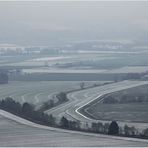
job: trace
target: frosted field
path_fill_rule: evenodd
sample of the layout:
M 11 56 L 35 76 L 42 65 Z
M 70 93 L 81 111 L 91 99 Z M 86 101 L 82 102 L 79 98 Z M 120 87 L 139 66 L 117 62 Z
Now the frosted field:
M 20 103 L 26 102 L 33 103 L 31 104 L 39 105 L 45 101 L 46 101 L 53 98 L 54 95 L 60 92 L 65 91 L 76 89 L 78 89 L 80 88 L 79 84 L 82 82 L 76 81 L 40 81 L 34 82 L 36 81 L 28 82 L 20 82 L 10 81 L 9 84 L 1 85 L 0 86 L 0 99 L 3 99 L 7 97 L 11 97 L 17 101 L 22 102 Z M 94 83 L 99 84 L 104 83 L 103 81 L 101 82 L 97 81 L 99 82 L 85 82 L 85 86 L 92 86 Z
M 148 66 L 128 66 L 124 67 L 110 70 L 104 69 L 86 69 L 88 70 L 80 69 L 81 70 L 77 69 L 70 69 L 64 68 L 60 69 L 56 68 L 50 68 L 44 67 L 40 68 L 24 69 L 23 70 L 24 73 L 96 73 L 100 74 L 104 73 L 107 74 L 107 73 L 111 74 L 115 74 L 126 73 L 124 74 L 128 73 L 126 74 L 131 73 L 143 73 L 148 71 Z
M 121 68 L 108 71 L 108 73 L 140 73 L 147 72 L 148 70 L 148 66 L 126 66 Z
M 148 110 L 148 103 L 135 103 L 119 104 L 98 104 L 100 103 L 93 105 L 93 107 L 89 108 L 87 111 L 94 117 L 99 120 L 116 120 L 120 121 L 137 122 L 147 122 L 148 124 L 148 114 L 147 116 Z
M 25 102 L 29 102 L 33 104 L 37 105 L 52 98 L 53 95 L 62 91 L 64 91 L 79 88 L 79 83 L 77 82 L 46 82 L 40 81 L 42 82 L 9 82 L 9 84 L 4 85 L 0 85 L 0 98 L 2 99 L 6 97 L 11 97 L 16 100 L 22 103 Z
M 31 55 L 5 56 L 1 56 L 0 59 L 0 66 L 5 67 L 14 67 L 25 68 L 27 69 L 26 72 L 52 72 L 56 71 L 60 72 L 63 70 L 64 72 L 75 73 L 79 71 L 80 70 L 88 70 L 88 72 L 93 70 L 93 72 L 102 73 L 119 73 L 140 72 L 144 72 L 148 71 L 148 64 L 147 66 L 148 61 L 147 56 L 148 58 L 148 53 L 146 52 L 139 52 L 141 53 L 133 52 L 129 52 L 131 53 L 125 52 L 119 52 L 112 50 L 110 51 L 98 51 L 98 53 L 73 53 L 75 54 L 69 53 L 62 53 L 59 55 Z M 61 67 L 59 69 L 58 65 L 67 65 L 72 64 L 73 62 L 74 66 L 70 67 L 65 67 L 67 68 Z M 47 68 L 47 64 L 52 69 L 45 69 L 45 65 Z M 29 70 L 29 69 L 26 68 L 28 68 L 34 68 Z M 80 65 L 78 64 L 81 63 Z
M 58 57 L 48 57 L 40 58 L 29 60 L 27 61 L 44 61 L 42 62 L 47 61 L 57 60 L 70 58 L 71 57 L 66 57 L 60 56 Z
M 27 69 L 23 69 L 23 72 L 26 73 L 102 73 L 108 70 L 80 70 L 66 69 L 59 69 L 47 68 L 43 67 L 45 68 L 37 68 Z
M 98 119 L 111 120 L 111 119 L 124 121 L 139 122 L 147 122 L 148 124 L 148 115 L 147 117 L 148 109 L 148 102 L 141 102 L 121 103 L 110 103 L 112 104 L 98 103 L 96 102 L 94 105 L 90 106 L 88 110 L 87 111 L 91 113 L 93 117 L 97 118 Z M 144 86 L 140 86 L 133 88 L 131 88 L 126 90 L 122 90 L 118 92 L 113 92 L 115 93 L 108 95 L 123 101 L 124 97 L 128 96 L 128 98 L 137 97 L 141 96 L 142 97 L 147 97 L 148 95 L 148 85 L 142 85 Z
M 55 146 L 64 147 L 68 146 L 69 147 L 75 146 L 79 147 L 83 146 L 87 147 L 110 146 L 114 147 L 115 146 L 121 147 L 122 146 L 126 147 L 127 146 L 137 146 L 141 147 L 148 146 L 148 141 L 140 139 L 124 138 L 109 136 L 105 135 L 93 134 L 78 132 L 70 131 L 61 129 L 57 129 L 43 126 L 33 127 L 34 124 L 31 123 L 25 120 L 21 120 L 21 118 L 15 116 L 0 110 L 0 146 L 3 147 L 11 146 L 20 147 L 27 147 L 32 146 L 37 147 L 46 146 L 51 147 Z
M 2 64 L 4 65 L 1 66 L 44 66 L 47 61 L 49 62 L 49 66 L 50 65 L 58 63 L 68 63 L 75 62 L 86 61 L 101 60 L 108 59 L 112 59 L 116 58 L 112 53 L 108 54 L 104 53 L 100 54 L 102 53 L 98 54 L 62 54 L 55 56 L 50 55 L 34 56 L 18 56 L 15 60 L 15 56 L 9 57 L 5 57 L 6 60 L 10 61 Z M 0 59 L 0 61 L 4 61 L 4 56 L 3 58 L 2 56 Z
M 21 67 L 19 66 L 25 67 L 23 66 L 30 67 L 43 67 L 45 66 L 45 62 L 48 62 L 49 66 L 51 66 L 57 64 L 62 64 L 71 63 L 82 62 L 87 64 L 88 63 L 93 63 L 93 62 L 97 63 L 96 66 L 98 65 L 102 66 L 102 64 L 104 65 L 109 64 L 109 68 L 111 66 L 110 63 L 114 63 L 111 65 L 117 65 L 122 66 L 124 62 L 126 62 L 125 58 L 126 59 L 130 57 L 131 60 L 131 56 L 135 56 L 138 54 L 134 53 L 120 52 L 106 51 L 102 51 L 104 52 L 92 53 L 62 53 L 59 55 L 52 55 L 48 54 L 44 55 L 28 55 L 8 56 L 4 56 L 0 57 L 0 66 L 12 66 L 10 67 L 17 66 Z M 137 60 L 137 57 L 136 58 Z

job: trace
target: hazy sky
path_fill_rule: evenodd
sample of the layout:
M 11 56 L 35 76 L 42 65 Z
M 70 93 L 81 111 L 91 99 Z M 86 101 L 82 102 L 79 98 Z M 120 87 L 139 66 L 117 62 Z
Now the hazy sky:
M 28 36 L 32 41 L 34 37 L 37 38 L 36 35 L 40 36 L 38 40 L 43 37 L 50 38 L 48 34 L 52 33 L 55 40 L 58 35 L 55 37 L 54 32 L 58 33 L 62 32 L 61 39 L 63 34 L 69 32 L 68 37 L 73 36 L 71 32 L 75 33 L 84 33 L 84 37 L 86 32 L 91 33 L 91 36 L 98 37 L 96 36 L 102 37 L 106 36 L 106 38 L 114 36 L 117 37 L 121 36 L 122 37 L 140 35 L 144 32 L 148 31 L 148 2 L 98 2 L 50 2 L 52 1 L 46 2 L 29 2 L 0 2 L 0 42 L 8 42 L 19 41 L 22 37 L 21 42 L 27 42 Z

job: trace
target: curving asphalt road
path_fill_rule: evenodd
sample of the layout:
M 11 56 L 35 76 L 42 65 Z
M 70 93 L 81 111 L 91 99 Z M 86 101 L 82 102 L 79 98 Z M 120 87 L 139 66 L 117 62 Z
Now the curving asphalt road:
M 57 146 L 64 147 L 69 146 L 67 147 L 78 146 L 93 147 L 106 146 L 104 147 L 110 146 L 114 147 L 116 146 L 121 147 L 126 146 L 130 147 L 131 146 L 141 147 L 144 146 L 148 146 L 148 140 L 134 138 L 120 137 L 112 136 L 97 134 L 80 132 L 55 128 L 45 126 L 36 124 L 4 111 L 0 110 L 0 146 L 17 146 L 21 147 L 28 146 L 46 146 L 50 147 Z M 148 82 L 140 81 L 124 81 L 116 83 L 89 89 L 71 93 L 68 94 L 70 101 L 67 102 L 47 111 L 48 114 L 52 114 L 57 117 L 61 118 L 63 115 L 67 117 L 72 120 L 78 120 L 82 122 L 86 127 L 86 123 L 90 123 L 95 120 L 93 120 L 85 116 L 79 112 L 80 108 L 101 96 L 105 94 L 120 90 L 138 86 L 148 84 Z M 141 124 L 140 124 L 140 128 L 146 126 Z
M 79 109 L 88 104 L 94 100 L 99 98 L 99 96 L 101 100 L 102 98 L 100 97 L 106 94 L 134 87 L 142 85 L 148 84 L 148 81 L 131 81 L 127 80 L 125 81 L 119 82 L 106 85 L 89 89 L 84 90 L 76 92 L 70 93 L 68 95 L 69 101 L 54 108 L 50 110 L 46 111 L 46 113 L 51 114 L 52 114 L 59 119 L 63 116 L 66 116 L 68 119 L 73 120 L 77 120 L 81 122 L 83 124 L 84 122 L 84 125 L 81 125 L 85 127 L 86 124 L 91 125 L 92 122 L 99 122 L 97 121 L 104 122 L 110 122 L 108 121 L 104 121 L 91 119 L 88 117 L 79 112 Z M 123 126 L 126 124 L 131 125 L 129 126 L 134 126 L 140 130 L 142 130 L 148 127 L 148 124 L 146 123 L 125 122 L 119 122 L 118 121 L 119 125 Z

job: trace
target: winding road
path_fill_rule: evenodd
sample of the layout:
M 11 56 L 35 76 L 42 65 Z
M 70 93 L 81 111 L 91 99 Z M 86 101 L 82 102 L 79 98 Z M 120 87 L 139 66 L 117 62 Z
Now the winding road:
M 101 146 L 105 147 L 110 146 L 114 147 L 117 146 L 119 147 L 124 146 L 137 146 L 141 147 L 144 146 L 148 146 L 148 140 L 133 138 L 113 136 L 103 135 L 99 134 L 89 133 L 74 131 L 61 129 L 40 125 L 21 118 L 5 111 L 0 110 L 0 146 L 17 146 L 21 147 L 28 146 L 51 146 L 49 147 L 58 146 L 70 147 L 75 146 L 96 147 Z M 121 81 L 123 82 L 114 83 L 102 86 L 75 92 L 68 94 L 69 101 L 45 112 L 51 115 L 51 113 L 59 119 L 63 116 L 65 116 L 72 120 L 79 120 L 85 128 L 87 122 L 88 123 L 95 122 L 96 120 L 91 119 L 80 112 L 79 113 L 79 109 L 88 104 L 92 101 L 100 97 L 100 102 L 102 98 L 102 95 L 121 90 L 142 85 L 148 84 L 148 82 L 142 81 Z M 145 128 L 146 124 L 136 124 L 141 128 Z M 36 97 L 43 96 L 40 92 Z
M 109 121 L 95 120 L 90 118 L 83 114 L 79 111 L 81 108 L 95 100 L 100 98 L 100 102 L 102 100 L 102 96 L 106 94 L 122 90 L 138 86 L 148 84 L 148 82 L 146 81 L 133 81 L 125 80 L 127 81 L 123 81 L 106 85 L 84 90 L 71 93 L 68 94 L 69 101 L 54 108 L 50 110 L 46 111 L 47 112 L 45 113 L 52 114 L 59 119 L 63 116 L 66 116 L 68 119 L 73 120 L 77 120 L 81 122 L 83 124 L 84 122 L 84 128 L 86 124 L 91 125 L 92 122 L 99 122 L 97 121 L 104 122 L 111 122 Z M 130 126 L 134 126 L 140 130 L 146 129 L 148 126 L 148 124 L 146 123 L 125 122 L 123 122 L 119 121 L 118 123 L 122 126 L 123 126 L 126 124 L 128 124 Z

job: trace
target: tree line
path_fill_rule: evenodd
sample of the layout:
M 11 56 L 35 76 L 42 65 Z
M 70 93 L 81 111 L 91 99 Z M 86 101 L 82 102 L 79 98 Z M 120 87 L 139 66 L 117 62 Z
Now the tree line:
M 7 84 L 8 82 L 8 76 L 7 71 L 1 70 L 0 71 L 0 84 Z
M 5 99 L 0 101 L 0 109 L 2 109 L 9 112 L 14 114 L 31 121 L 39 124 L 54 126 L 55 124 L 55 118 L 51 115 L 49 115 L 45 113 L 38 110 L 35 110 L 34 106 L 33 105 L 26 102 L 22 104 L 21 104 L 18 102 L 17 102 L 11 98 L 9 97 L 8 97 Z
M 9 112 L 14 114 L 31 121 L 42 125 L 57 127 L 66 129 L 73 130 L 89 132 L 105 134 L 112 135 L 122 136 L 131 137 L 144 138 L 148 138 L 148 128 L 143 131 L 144 132 L 139 133 L 137 129 L 134 127 L 130 127 L 126 125 L 123 128 L 119 127 L 118 123 L 115 121 L 110 122 L 112 123 L 104 123 L 104 124 L 100 122 L 96 123 L 92 123 L 90 127 L 85 128 L 85 129 L 81 127 L 81 122 L 79 121 L 73 121 L 69 120 L 65 117 L 64 116 L 61 118 L 59 123 L 56 122 L 56 118 L 52 116 L 52 114 L 49 115 L 40 110 L 35 110 L 34 106 L 33 105 L 26 102 L 22 104 L 21 104 L 18 102 L 9 97 L 8 97 L 5 99 L 0 101 L 0 109 L 2 109 Z
M 53 98 L 47 101 L 45 101 L 39 110 L 42 111 L 48 110 L 60 104 L 68 101 L 67 95 L 66 92 L 61 92 L 53 96 Z M 58 101 L 56 102 L 54 101 L 54 97 L 57 98 Z

